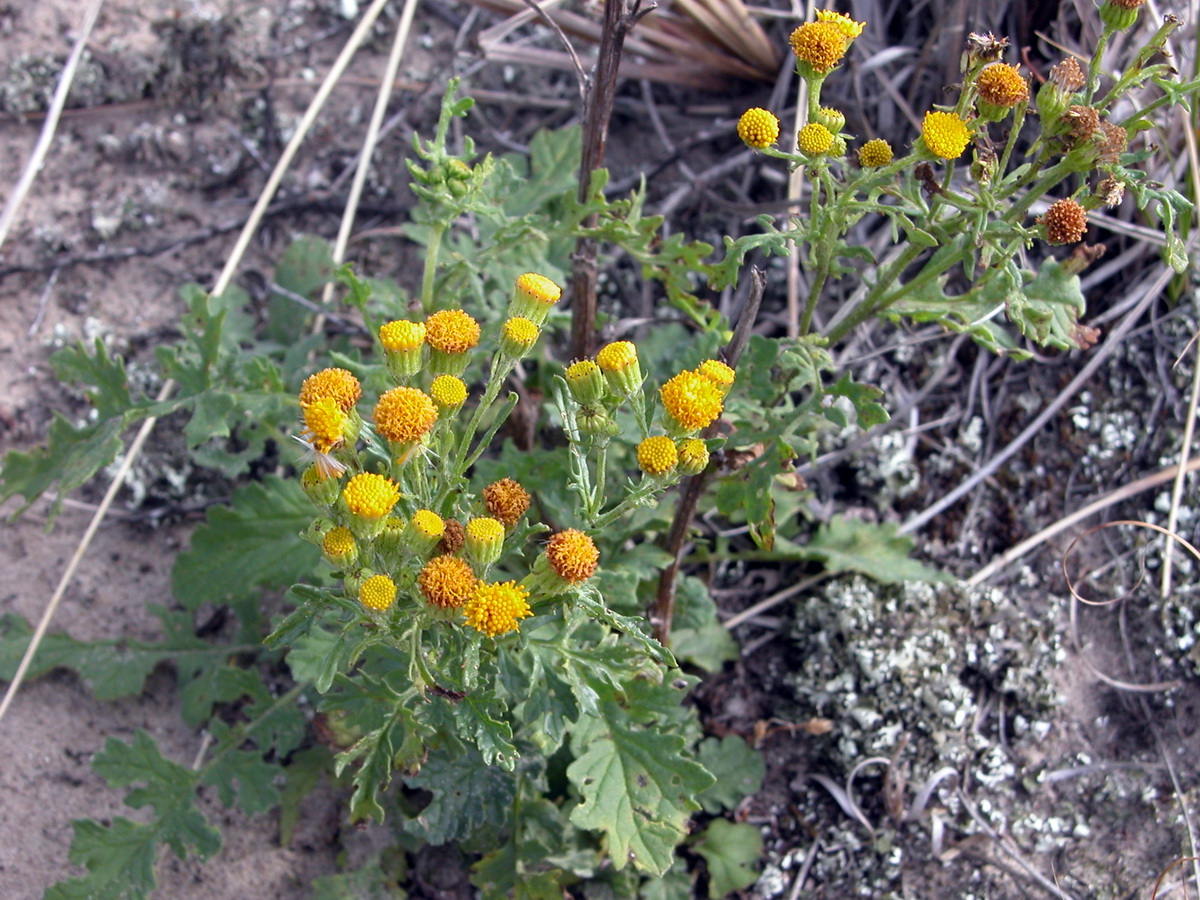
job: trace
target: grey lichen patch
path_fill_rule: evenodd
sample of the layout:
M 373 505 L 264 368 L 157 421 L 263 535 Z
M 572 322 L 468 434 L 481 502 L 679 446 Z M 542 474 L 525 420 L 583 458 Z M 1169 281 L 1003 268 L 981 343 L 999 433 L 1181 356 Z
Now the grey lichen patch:
M 1156 655 L 1161 659 L 1179 667 L 1184 671 L 1200 677 L 1200 596 L 1194 583 L 1176 587 L 1171 596 L 1159 602 L 1159 611 L 1165 639 L 1156 649 Z
M 0 110 L 11 113 L 26 114 L 48 110 L 64 67 L 66 57 L 48 53 L 19 55 L 10 59 L 0 82 Z M 94 60 L 88 51 L 84 51 L 73 79 L 67 101 L 68 107 L 89 107 L 96 106 L 111 99 L 103 70 Z
M 822 596 L 804 602 L 798 612 L 795 638 L 804 660 L 792 679 L 797 696 L 809 704 L 813 715 L 834 720 L 838 761 L 849 766 L 867 756 L 892 754 L 902 733 L 910 737 L 914 780 L 930 776 L 939 766 L 971 763 L 975 778 L 985 783 L 1012 778 L 1013 772 L 1003 755 L 989 754 L 998 728 L 1005 728 L 1005 738 L 1021 741 L 1016 722 L 1029 734 L 1058 700 L 1050 671 L 1065 655 L 1055 628 L 1024 615 L 995 589 L 913 583 L 884 587 L 859 578 L 831 583 Z

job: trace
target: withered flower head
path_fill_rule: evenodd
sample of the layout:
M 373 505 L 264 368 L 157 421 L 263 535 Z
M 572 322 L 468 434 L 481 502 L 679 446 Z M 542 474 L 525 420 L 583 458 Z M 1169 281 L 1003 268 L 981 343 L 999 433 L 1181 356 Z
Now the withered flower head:
M 1074 57 L 1068 57 L 1050 69 L 1050 80 L 1065 93 L 1073 93 L 1083 87 L 1086 82 L 1085 76 L 1079 64 Z

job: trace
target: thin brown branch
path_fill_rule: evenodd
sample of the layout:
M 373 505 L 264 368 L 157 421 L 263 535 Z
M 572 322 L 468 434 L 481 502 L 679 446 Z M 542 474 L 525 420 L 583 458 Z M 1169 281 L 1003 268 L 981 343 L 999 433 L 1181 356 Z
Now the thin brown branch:
M 621 55 L 626 35 L 640 17 L 637 0 L 627 13 L 624 0 L 606 0 L 604 21 L 597 60 L 585 105 L 578 198 L 581 203 L 587 202 L 590 190 L 592 174 L 603 165 L 609 123 L 613 107 Z M 597 264 L 598 245 L 593 239 L 580 237 L 577 241 L 573 260 L 572 283 L 572 347 L 575 358 L 580 359 L 590 356 L 595 340 Z M 594 214 L 583 221 L 583 227 L 590 228 L 598 223 Z
M 682 559 L 684 545 L 699 501 L 717 468 L 711 460 L 709 466 L 702 472 L 684 481 L 684 490 L 667 538 L 667 549 L 672 561 L 661 571 L 652 620 L 655 636 L 664 646 L 669 645 L 677 578 Z M 757 317 L 765 287 L 765 276 L 759 268 L 750 268 L 750 288 L 747 300 L 731 338 L 722 354 L 726 363 L 734 368 L 747 343 Z M 704 433 L 704 437 L 714 436 L 717 425 L 715 421 Z

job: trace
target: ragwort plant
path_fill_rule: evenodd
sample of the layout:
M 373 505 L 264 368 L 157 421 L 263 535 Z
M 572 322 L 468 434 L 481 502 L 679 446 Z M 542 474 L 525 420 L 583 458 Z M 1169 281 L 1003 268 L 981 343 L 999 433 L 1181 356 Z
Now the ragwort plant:
M 78 821 L 71 859 L 91 870 L 47 895 L 145 896 L 154 886 L 154 848 L 211 856 L 221 837 L 194 805 L 194 790 L 207 783 L 250 813 L 281 803 L 285 842 L 305 786 L 325 770 L 351 783 L 350 819 L 396 821 L 401 849 L 454 841 L 479 856 L 471 877 L 485 896 L 559 897 L 578 882 L 602 882 L 615 896 L 690 897 L 693 885 L 677 852 L 694 812 L 728 810 L 756 787 L 762 765 L 738 738 L 704 739 L 677 657 L 711 669 L 733 652 L 702 581 L 684 576 L 668 647 L 650 636 L 645 611 L 654 574 L 672 558 L 645 539 L 670 525 L 669 490 L 682 479 L 717 475 L 710 498 L 725 517 L 746 522 L 765 551 L 886 579 L 935 576 L 904 558 L 911 545 L 888 528 L 834 522 L 809 535 L 787 473 L 795 457 L 814 453 L 821 430 L 886 421 L 879 390 L 837 374 L 828 346 L 873 316 L 938 322 L 1004 354 L 1028 356 L 1021 337 L 1046 347 L 1084 349 L 1093 343 L 1077 275 L 1095 251 L 1030 266 L 1031 247 L 1079 243 L 1090 211 L 1130 193 L 1161 216 L 1171 266 L 1187 263 L 1174 221 L 1190 204 L 1142 175 L 1127 145 L 1156 111 L 1196 90 L 1153 59 L 1178 23 L 1171 18 L 1102 94 L 1102 48 L 1136 18 L 1138 2 L 1106 0 L 1101 43 L 1085 71 L 1068 58 L 1034 95 L 997 38 L 972 35 L 957 103 L 925 113 L 920 137 L 902 157 L 878 137 L 855 147 L 841 112 L 821 106 L 820 91 L 865 25 L 826 10 L 789 39 L 810 100 L 792 152 L 774 149 L 782 126 L 768 110 L 749 109 L 736 126 L 744 143 L 810 175 L 808 213 L 734 241 L 716 263 L 707 244 L 659 238 L 661 219 L 641 215 L 642 195 L 610 201 L 598 172 L 583 203 L 557 173 L 576 150 L 569 133 L 536 141 L 531 166 L 446 149 L 449 122 L 470 108 L 449 88 L 435 135 L 409 164 L 419 201 L 407 234 L 426 248 L 420 291 L 411 299 L 395 284 L 312 263 L 325 250 L 305 241 L 275 279 L 306 296 L 335 277 L 371 331 L 372 352 L 311 334 L 311 320 L 282 305 L 263 339 L 238 313 L 245 297 L 188 291 L 192 313 L 183 344 L 159 353 L 162 370 L 183 386 L 176 399 L 158 405 L 129 391 L 123 361 L 72 347 L 55 359 L 62 377 L 90 383 L 100 419 L 81 426 L 56 421 L 46 450 L 5 459 L 3 495 L 73 488 L 113 458 L 121 430 L 140 417 L 186 411 L 192 453 L 217 464 L 232 440 L 244 449 L 225 469 L 237 475 L 278 436 L 296 435 L 295 479 L 270 478 L 237 491 L 232 510 L 214 510 L 174 569 L 182 610 L 156 609 L 170 638 L 162 644 L 95 647 L 56 637 L 38 669 L 75 664 L 106 698 L 136 692 L 157 661 L 177 660 L 188 721 L 206 725 L 216 740 L 210 759 L 195 772 L 164 759 L 148 735 L 107 743 L 94 765 L 114 786 L 137 784 L 127 801 L 156 808 L 152 823 Z M 619 341 L 567 366 L 555 363 L 542 337 L 563 318 L 556 310 L 571 240 L 580 234 L 616 246 L 639 262 L 693 329 L 681 362 L 681 325 L 657 323 L 637 342 Z M 750 251 L 782 256 L 795 243 L 809 281 L 796 339 L 751 338 L 742 356 L 720 357 L 728 325 L 694 294 L 700 280 L 717 289 L 737 283 Z M 694 845 L 707 862 L 711 897 L 750 885 L 759 844 L 756 828 L 714 820 Z M 206 601 L 235 609 L 239 653 L 249 653 L 265 631 L 258 587 L 293 583 L 295 610 L 275 623 L 252 667 L 193 634 L 192 619 Z M 504 390 L 514 372 L 550 399 L 541 449 L 496 440 L 520 398 Z M 886 218 L 896 241 L 880 260 L 848 238 L 864 216 Z M 867 272 L 838 316 L 819 328 L 818 306 L 837 280 Z M 324 743 L 307 747 L 295 697 L 308 696 Z M 29 635 L 23 622 L 4 620 L 5 672 Z M 394 883 L 403 878 L 403 858 L 374 859 L 365 878 Z M 1122 98 L 1150 83 L 1162 94 L 1113 122 Z M 262 681 L 285 661 L 296 684 L 280 696 Z M 232 726 L 213 713 L 235 703 L 242 717 Z M 1029 211 L 1043 198 L 1057 198 L 1038 220 Z M 463 214 L 474 217 L 471 233 L 454 227 Z

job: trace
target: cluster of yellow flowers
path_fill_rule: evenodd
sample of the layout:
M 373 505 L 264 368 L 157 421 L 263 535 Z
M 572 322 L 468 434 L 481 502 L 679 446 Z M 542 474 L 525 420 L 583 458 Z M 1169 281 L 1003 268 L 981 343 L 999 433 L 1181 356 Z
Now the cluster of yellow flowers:
M 1000 61 L 1008 41 L 987 35 L 971 35 L 967 66 L 959 102 L 953 109 L 933 109 L 924 113 L 919 136 L 910 155 L 896 162 L 891 144 L 878 137 L 867 141 L 857 149 L 857 162 L 862 169 L 960 159 L 989 123 L 999 122 L 1031 103 L 1030 80 L 1016 66 Z M 1068 162 L 1081 174 L 1098 168 L 1105 176 L 1093 196 L 1039 220 L 1050 243 L 1076 242 L 1087 232 L 1086 209 L 1119 203 L 1124 193 L 1123 185 L 1104 170 L 1116 164 L 1128 141 L 1127 129 L 1101 119 L 1096 109 L 1082 104 L 1078 93 L 1087 82 L 1076 60 L 1069 58 L 1051 70 L 1051 76 L 1037 94 L 1036 105 L 1045 137 L 1055 139 Z M 801 161 L 815 162 L 824 158 L 840 159 L 848 153 L 844 114 L 818 105 L 823 80 L 836 68 L 867 25 L 833 10 L 818 10 L 815 21 L 803 23 L 789 37 L 798 73 L 807 83 L 810 95 L 809 121 L 796 132 L 795 147 Z M 772 150 L 781 132 L 780 120 L 768 110 L 756 107 L 746 111 L 737 122 L 737 134 L 748 147 L 792 159 L 797 157 Z M 1099 14 L 1108 29 L 1123 30 L 1133 25 L 1144 0 L 1104 0 Z
M 638 466 L 646 475 L 662 479 L 677 475 L 695 475 L 708 466 L 709 454 L 706 442 L 694 435 L 717 420 L 723 410 L 724 401 L 735 380 L 734 370 L 723 362 L 710 358 L 694 369 L 680 372 L 665 382 L 658 391 L 663 406 L 662 423 L 665 434 L 646 436 L 637 447 Z M 615 434 L 618 428 L 612 416 L 615 408 L 641 390 L 643 378 L 635 344 L 618 340 L 603 347 L 594 358 L 576 361 L 566 369 L 565 378 L 569 391 L 580 408 L 576 417 L 580 430 L 586 434 Z
M 491 638 L 517 630 L 520 620 L 533 614 L 529 598 L 548 597 L 593 576 L 600 556 L 592 537 L 571 528 L 551 537 L 532 575 L 523 582 L 488 582 L 488 576 L 531 505 L 530 495 L 516 480 L 505 478 L 488 485 L 476 499 L 443 494 L 435 504 L 444 507 L 441 512 L 419 506 L 437 494 L 429 488 L 429 466 L 411 464 L 413 459 L 443 452 L 460 436 L 449 431 L 470 393 L 462 376 L 482 333 L 479 324 L 462 309 L 431 313 L 423 322 L 394 320 L 379 328 L 379 341 L 394 385 L 378 397 L 367 425 L 356 410 L 363 391 L 357 376 L 343 368 L 326 368 L 306 378 L 299 393 L 303 424 L 301 441 L 313 455 L 313 464 L 302 474 L 301 485 L 323 512 L 311 532 L 329 563 L 341 572 L 346 595 L 359 601 L 366 614 L 380 618 L 427 613 L 431 621 L 460 622 Z M 557 284 L 542 275 L 528 273 L 517 279 L 491 371 L 495 389 L 517 361 L 532 349 L 550 309 L 562 296 Z M 386 443 L 390 458 L 385 464 L 378 459 L 378 444 L 365 432 L 370 428 Z M 453 508 L 469 512 L 464 523 L 448 514 Z

